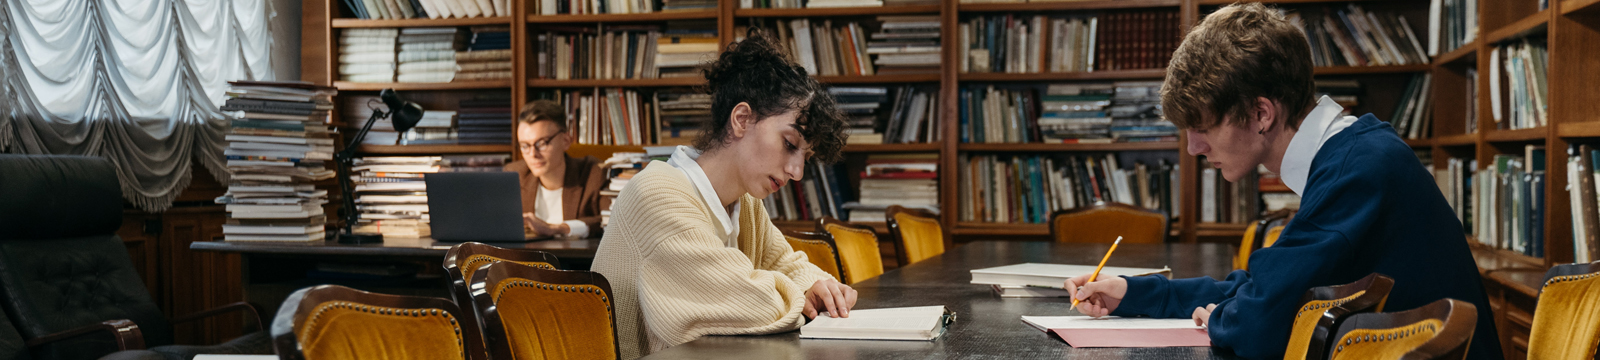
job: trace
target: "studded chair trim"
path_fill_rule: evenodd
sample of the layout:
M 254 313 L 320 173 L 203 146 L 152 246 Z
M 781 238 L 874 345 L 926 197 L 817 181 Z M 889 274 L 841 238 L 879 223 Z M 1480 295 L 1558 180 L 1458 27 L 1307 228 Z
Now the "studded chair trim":
M 1398 359 L 1435 337 L 1443 327 L 1443 322 L 1437 319 L 1426 319 L 1406 326 L 1384 329 L 1358 329 L 1350 331 L 1337 342 L 1330 358 L 1334 360 L 1347 359 Z
M 368 305 L 347 301 L 329 301 L 318 305 L 297 330 L 297 335 L 302 351 L 308 359 L 353 358 L 418 359 L 466 359 L 462 329 L 457 319 L 446 310 L 434 308 L 398 308 Z
M 1286 359 L 1305 359 L 1319 319 L 1331 308 L 1342 305 L 1362 296 L 1367 292 L 1363 290 L 1343 298 L 1330 300 L 1312 300 L 1301 306 L 1296 313 L 1289 342 L 1284 357 Z
M 501 281 L 494 289 L 493 298 L 502 327 L 515 358 L 584 359 L 608 359 L 615 357 L 614 318 L 611 300 L 600 286 L 589 284 L 554 284 L 520 278 L 511 278 Z

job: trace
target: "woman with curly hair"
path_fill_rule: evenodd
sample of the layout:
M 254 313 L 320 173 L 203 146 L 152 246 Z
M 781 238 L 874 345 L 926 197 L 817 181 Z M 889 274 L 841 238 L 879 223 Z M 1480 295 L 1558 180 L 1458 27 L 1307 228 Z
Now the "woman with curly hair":
M 636 175 L 613 203 L 613 214 L 592 266 L 611 283 L 621 355 L 627 360 L 707 335 L 767 334 L 794 330 L 821 311 L 847 317 L 857 293 L 808 261 L 804 253 L 792 250 L 760 202 L 790 180 L 800 180 L 807 161 L 836 162 L 844 144 L 844 122 L 827 91 L 798 66 L 789 62 L 770 38 L 758 33 L 730 46 L 704 71 L 713 100 L 713 118 L 693 147 L 679 146 L 667 162 L 654 161 Z

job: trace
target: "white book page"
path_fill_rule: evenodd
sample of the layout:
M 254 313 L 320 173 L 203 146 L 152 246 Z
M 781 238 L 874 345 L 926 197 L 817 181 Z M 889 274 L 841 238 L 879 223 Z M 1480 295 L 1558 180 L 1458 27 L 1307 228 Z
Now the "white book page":
M 1111 316 L 1096 318 L 1085 316 L 1022 316 L 1021 320 L 1029 325 L 1042 330 L 1051 329 L 1201 329 L 1202 327 L 1195 325 L 1193 319 L 1126 318 Z

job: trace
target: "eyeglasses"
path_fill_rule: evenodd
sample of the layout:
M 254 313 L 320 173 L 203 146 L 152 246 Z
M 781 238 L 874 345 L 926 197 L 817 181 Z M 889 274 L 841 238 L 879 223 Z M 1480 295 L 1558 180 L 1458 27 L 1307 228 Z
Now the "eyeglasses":
M 561 131 L 531 143 L 519 143 L 518 147 L 520 151 L 525 152 L 531 151 L 536 152 L 542 152 L 546 149 L 548 149 L 550 145 L 556 138 L 565 133 L 565 130 Z

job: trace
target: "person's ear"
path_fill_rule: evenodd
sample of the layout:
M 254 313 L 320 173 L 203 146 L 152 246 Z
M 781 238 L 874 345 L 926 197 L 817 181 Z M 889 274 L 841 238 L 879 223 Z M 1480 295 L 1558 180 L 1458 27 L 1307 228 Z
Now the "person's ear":
M 741 102 L 733 108 L 729 121 L 729 129 L 728 133 L 731 139 L 738 139 L 743 137 L 751 128 L 755 121 L 755 116 L 753 110 L 747 102 Z
M 1278 113 L 1278 108 L 1277 103 L 1264 97 L 1258 97 L 1256 100 L 1252 110 L 1254 116 L 1249 124 L 1253 129 L 1258 130 L 1258 134 L 1263 134 L 1272 128 L 1275 118 Z

